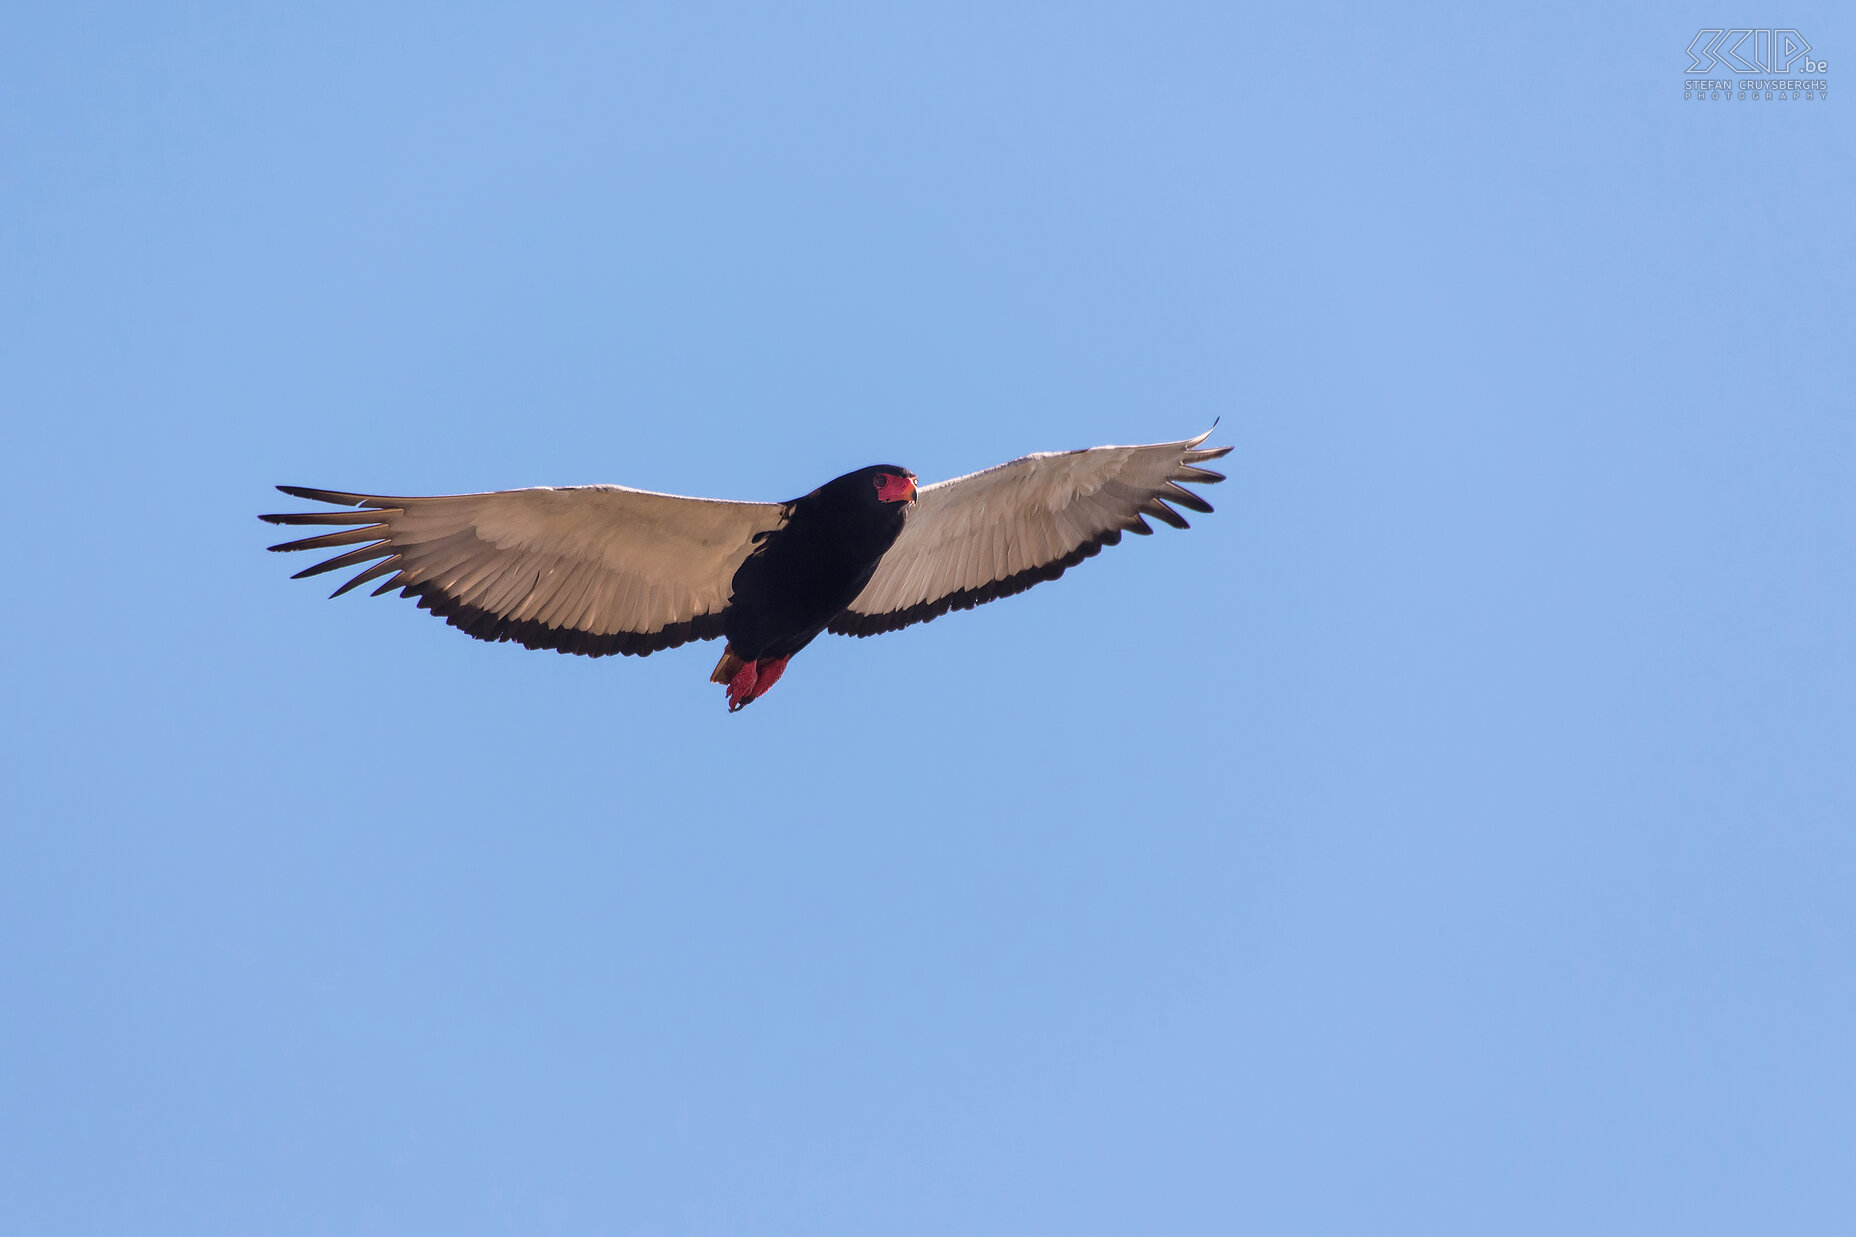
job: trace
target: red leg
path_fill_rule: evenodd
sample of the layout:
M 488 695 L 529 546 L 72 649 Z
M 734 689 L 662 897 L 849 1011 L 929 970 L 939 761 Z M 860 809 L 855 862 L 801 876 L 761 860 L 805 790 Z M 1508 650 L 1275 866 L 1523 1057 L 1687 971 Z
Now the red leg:
M 745 662 L 726 688 L 730 712 L 738 710 L 766 693 L 782 674 L 786 666 L 787 657 Z
M 765 659 L 759 662 L 757 672 L 758 676 L 754 694 L 756 698 L 765 694 L 784 672 L 789 658 L 782 657 L 775 659 Z
M 757 680 L 757 663 L 751 659 L 743 662 L 741 668 L 729 682 L 726 689 L 729 711 L 733 713 L 754 699 Z

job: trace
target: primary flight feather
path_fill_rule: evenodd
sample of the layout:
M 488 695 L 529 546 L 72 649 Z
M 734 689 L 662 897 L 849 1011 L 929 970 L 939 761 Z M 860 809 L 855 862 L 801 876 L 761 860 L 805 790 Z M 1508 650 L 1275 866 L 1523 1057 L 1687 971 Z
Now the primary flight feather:
M 792 656 L 824 631 L 859 637 L 886 632 L 1023 591 L 1119 541 L 1123 532 L 1151 533 L 1145 515 L 1185 529 L 1177 508 L 1213 510 L 1184 483 L 1211 484 L 1225 478 L 1200 466 L 1231 451 L 1201 446 L 1210 432 L 1184 441 L 1031 455 L 974 474 L 918 488 L 914 473 L 894 464 L 864 467 L 787 503 L 753 503 L 682 497 L 614 486 L 539 488 L 438 497 L 393 497 L 279 486 L 286 494 L 339 508 L 260 516 L 271 524 L 345 527 L 271 547 L 278 551 L 341 550 L 297 577 L 360 567 L 333 595 L 385 577 L 373 594 L 397 590 L 476 638 L 593 656 L 649 653 L 695 640 L 725 637 L 727 647 L 711 678 L 724 685 L 731 712 L 767 692 Z

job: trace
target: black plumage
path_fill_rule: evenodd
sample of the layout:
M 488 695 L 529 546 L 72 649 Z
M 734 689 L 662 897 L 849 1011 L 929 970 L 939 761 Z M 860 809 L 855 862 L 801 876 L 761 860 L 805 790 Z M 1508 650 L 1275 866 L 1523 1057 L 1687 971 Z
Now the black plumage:
M 898 466 L 881 464 L 844 475 L 789 505 L 790 513 L 781 527 L 765 535 L 732 577 L 730 601 L 723 617 L 729 649 L 744 660 L 783 659 L 797 653 L 825 630 L 863 590 L 880 561 L 904 529 L 906 504 L 880 498 L 877 480 L 885 476 L 914 476 Z

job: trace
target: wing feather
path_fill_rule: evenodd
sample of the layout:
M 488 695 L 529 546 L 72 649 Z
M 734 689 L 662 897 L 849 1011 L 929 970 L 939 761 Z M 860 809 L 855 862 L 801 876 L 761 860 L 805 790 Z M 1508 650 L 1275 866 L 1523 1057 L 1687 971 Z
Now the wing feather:
M 398 555 L 391 555 L 367 570 L 360 573 L 335 590 L 331 597 L 338 596 L 383 575 L 389 574 L 396 570 L 398 565 Z M 390 590 L 394 585 L 390 582 L 374 594 Z
M 348 508 L 261 516 L 279 525 L 352 526 L 272 546 L 275 551 L 343 550 L 298 574 L 303 577 L 361 566 L 332 596 L 387 575 L 373 595 L 397 590 L 476 638 L 593 655 L 646 653 L 720 635 L 735 572 L 754 547 L 755 537 L 779 528 L 786 515 L 782 505 L 689 498 L 612 486 L 543 488 L 433 497 L 394 497 L 281 486 L 286 495 Z
M 923 487 L 902 533 L 864 589 L 829 629 L 839 634 L 868 637 L 1024 591 L 1119 542 L 1123 533 L 1152 534 L 1143 514 L 1182 529 L 1190 525 L 1175 507 L 1208 514 L 1213 507 L 1181 483 L 1211 484 L 1224 480 L 1224 474 L 1198 466 L 1229 453 L 1230 447 L 1203 448 L 1208 433 L 1178 442 L 1035 454 L 981 472 Z

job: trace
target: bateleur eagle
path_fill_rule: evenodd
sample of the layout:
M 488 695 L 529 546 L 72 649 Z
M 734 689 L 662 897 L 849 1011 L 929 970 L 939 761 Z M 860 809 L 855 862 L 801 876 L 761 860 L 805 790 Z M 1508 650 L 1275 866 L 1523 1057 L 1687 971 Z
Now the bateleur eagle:
M 1179 442 L 1033 454 L 977 473 L 917 488 L 915 474 L 895 464 L 861 468 L 787 503 L 754 503 L 683 497 L 613 486 L 538 488 L 436 497 L 387 497 L 280 485 L 284 494 L 341 508 L 260 516 L 274 525 L 353 526 L 269 547 L 281 551 L 343 549 L 293 578 L 361 566 L 332 596 L 385 576 L 374 595 L 396 589 L 473 637 L 571 653 L 643 655 L 696 640 L 726 637 L 726 648 L 711 680 L 724 685 L 731 713 L 767 692 L 793 656 L 824 631 L 860 637 L 887 632 L 1016 593 L 1053 578 L 1128 533 L 1151 534 L 1144 515 L 1187 528 L 1174 506 L 1210 513 L 1211 506 L 1181 483 L 1216 483 L 1224 476 L 1200 466 L 1232 449 L 1204 447 L 1208 433 Z

